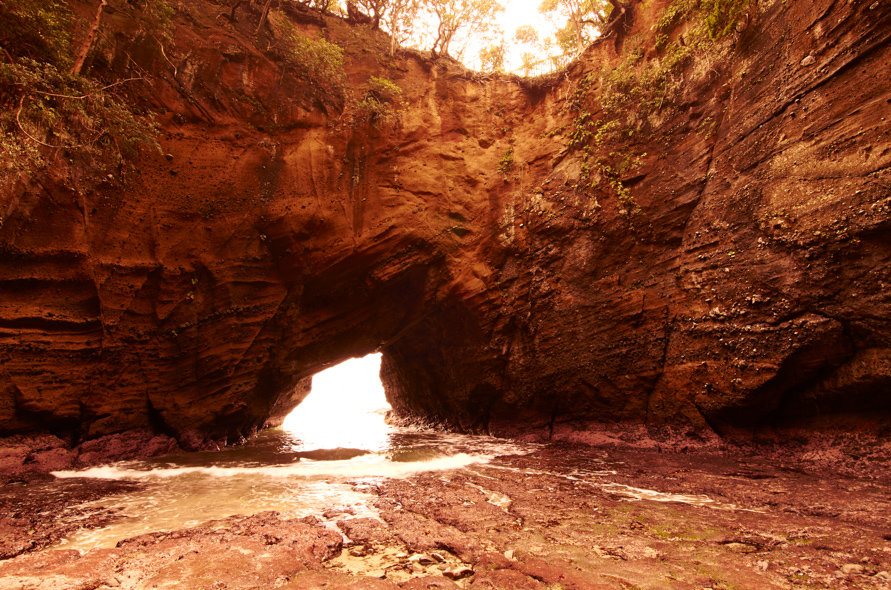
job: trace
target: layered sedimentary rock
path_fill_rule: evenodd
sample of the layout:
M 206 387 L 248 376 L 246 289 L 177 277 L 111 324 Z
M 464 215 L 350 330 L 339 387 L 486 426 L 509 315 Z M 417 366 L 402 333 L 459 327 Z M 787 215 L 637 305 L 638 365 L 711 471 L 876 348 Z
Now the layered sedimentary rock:
M 358 100 L 372 76 L 391 80 L 403 90 L 398 113 L 379 122 L 360 117 L 349 101 L 320 100 L 311 85 L 250 40 L 258 13 L 228 25 L 211 3 L 181 2 L 171 46 L 129 41 L 127 11 L 115 12 L 105 24 L 118 35 L 99 49 L 92 68 L 117 77 L 138 66 L 152 75 L 132 89 L 134 104 L 158 114 L 162 148 L 108 174 L 64 165 L 6 188 L 0 198 L 0 429 L 6 435 L 48 431 L 76 443 L 130 430 L 170 436 L 186 449 L 245 436 L 301 401 L 311 375 L 343 359 L 380 350 L 387 396 L 401 415 L 497 435 L 619 422 L 727 435 L 795 422 L 843 424 L 852 415 L 882 429 L 891 410 L 889 215 L 891 9 L 881 2 L 762 2 L 734 33 L 672 72 L 672 92 L 650 110 L 645 138 L 627 138 L 633 166 L 592 170 L 574 135 L 581 111 L 595 121 L 608 76 L 636 50 L 635 67 L 667 60 L 653 30 L 667 3 L 636 6 L 623 34 L 594 44 L 566 71 L 543 82 L 469 72 L 454 62 L 408 52 L 389 58 L 387 37 L 332 17 L 290 16 L 307 36 L 321 35 L 345 47 L 349 95 Z

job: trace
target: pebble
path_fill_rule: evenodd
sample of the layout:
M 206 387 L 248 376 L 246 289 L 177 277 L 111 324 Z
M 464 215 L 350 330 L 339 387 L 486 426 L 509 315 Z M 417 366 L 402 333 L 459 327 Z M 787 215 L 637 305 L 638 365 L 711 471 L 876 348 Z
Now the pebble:
M 840 568 L 842 573 L 849 575 L 853 574 L 858 575 L 862 575 L 864 571 L 863 565 L 850 563 L 844 565 Z
M 427 566 L 435 564 L 437 562 L 433 558 L 425 554 L 415 554 L 410 557 L 409 561 L 413 563 L 417 563 L 423 566 Z
M 769 562 L 765 560 L 760 560 L 755 563 L 756 570 L 757 569 L 758 569 L 762 571 L 767 571 L 767 570 L 769 566 Z
M 444 576 L 453 580 L 458 580 L 473 575 L 474 571 L 470 568 L 465 566 L 459 566 L 447 569 L 444 573 Z
M 801 60 L 800 65 L 804 67 L 806 67 L 812 65 L 816 62 L 816 60 L 813 55 L 809 55 L 807 56 Z
M 509 560 L 513 560 L 514 558 L 514 551 L 512 550 L 508 550 L 504 552 L 504 557 Z
M 433 552 L 435 553 L 431 553 L 431 557 L 441 563 L 446 561 L 445 557 L 439 553 Z

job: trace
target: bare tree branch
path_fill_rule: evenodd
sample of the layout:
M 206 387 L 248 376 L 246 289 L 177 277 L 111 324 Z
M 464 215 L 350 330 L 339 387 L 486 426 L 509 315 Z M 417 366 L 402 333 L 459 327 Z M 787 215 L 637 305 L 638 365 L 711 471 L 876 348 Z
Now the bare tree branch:
M 176 77 L 178 72 L 178 68 L 176 66 L 168 57 L 164 49 L 163 43 L 153 34 L 150 35 L 155 39 L 158 44 L 161 52 L 166 61 L 170 64 L 174 71 L 174 77 Z
M 62 147 L 45 143 L 34 137 L 27 132 L 21 122 L 20 117 L 23 106 L 23 102 L 26 96 L 25 94 L 20 99 L 18 108 L 16 114 L 16 122 L 19 129 L 25 137 L 42 146 L 54 149 L 58 149 Z M 79 146 L 69 146 L 72 147 L 81 147 Z
M 92 45 L 99 27 L 102 14 L 104 8 L 107 4 L 107 0 L 101 0 L 100 4 L 97 10 L 94 21 L 90 28 L 72 67 L 71 74 L 78 75 L 80 74 L 88 53 Z
M 51 93 L 37 90 L 33 90 L 33 92 L 41 95 L 76 100 L 82 100 L 100 92 L 127 82 L 137 80 L 141 80 L 145 78 L 141 77 L 134 77 L 122 80 L 116 82 L 80 96 L 66 95 Z
M 231 12 L 228 18 L 231 23 L 233 23 L 237 22 L 236 19 L 235 14 L 236 10 L 240 5 L 244 3 L 245 0 L 238 0 L 232 7 Z
M 267 18 L 268 13 L 271 7 L 273 0 L 267 0 L 262 12 L 260 20 L 257 28 L 255 32 L 255 35 L 259 34 Z

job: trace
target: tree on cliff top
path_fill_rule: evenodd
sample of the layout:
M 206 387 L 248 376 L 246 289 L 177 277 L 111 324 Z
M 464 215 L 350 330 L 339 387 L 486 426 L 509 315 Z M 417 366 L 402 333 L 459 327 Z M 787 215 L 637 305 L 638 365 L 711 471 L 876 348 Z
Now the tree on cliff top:
M 417 18 L 421 5 L 422 0 L 350 0 L 347 2 L 348 12 L 351 20 L 355 20 L 356 16 L 353 11 L 362 11 L 357 13 L 377 30 L 382 23 L 391 36 L 390 54 L 394 55 L 397 46 L 409 40 L 414 28 L 414 23 Z
M 391 36 L 390 56 L 394 55 L 397 46 L 407 41 L 411 37 L 414 27 L 414 23 L 420 9 L 420 0 L 388 0 L 383 19 L 386 26 Z
M 488 72 L 505 72 L 505 67 L 506 47 L 504 39 L 501 39 L 500 42 L 493 43 L 481 50 L 479 55 L 481 67 L 481 71 Z
M 386 11 L 390 5 L 390 0 L 347 0 L 348 14 L 352 6 L 358 7 L 370 17 L 373 29 L 378 29 Z
M 435 39 L 431 51 L 444 55 L 449 55 L 449 48 L 458 31 L 462 29 L 465 37 L 483 37 L 493 26 L 494 17 L 505 9 L 495 0 L 427 0 L 426 4 L 438 22 Z
M 541 13 L 555 19 L 566 19 L 564 27 L 556 33 L 556 38 L 558 43 L 566 53 L 581 53 L 592 40 L 600 34 L 608 16 L 612 10 L 615 3 L 604 0 L 543 0 L 538 8 Z

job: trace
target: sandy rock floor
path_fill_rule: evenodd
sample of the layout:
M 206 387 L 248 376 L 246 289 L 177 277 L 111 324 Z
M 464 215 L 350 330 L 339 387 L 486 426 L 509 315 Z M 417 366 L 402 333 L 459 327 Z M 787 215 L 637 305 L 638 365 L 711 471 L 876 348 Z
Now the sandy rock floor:
M 0 562 L 0 589 L 131 589 L 179 587 L 194 589 L 302 588 L 409 589 L 438 588 L 554 589 L 656 589 L 891 588 L 891 477 L 883 465 L 873 465 L 858 476 L 846 470 L 844 475 L 791 461 L 780 462 L 750 457 L 607 450 L 578 445 L 554 444 L 526 456 L 499 457 L 491 463 L 457 471 L 429 472 L 408 479 L 356 484 L 374 493 L 380 519 L 358 518 L 332 507 L 324 518 L 287 519 L 273 512 L 226 519 L 179 531 L 150 534 L 123 541 L 114 549 L 95 549 L 83 555 L 71 550 L 34 551 Z M 39 503 L 19 509 L 18 516 L 36 527 L 67 508 L 62 500 L 54 507 Z

